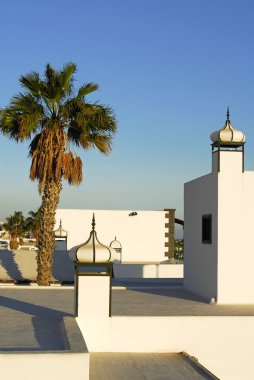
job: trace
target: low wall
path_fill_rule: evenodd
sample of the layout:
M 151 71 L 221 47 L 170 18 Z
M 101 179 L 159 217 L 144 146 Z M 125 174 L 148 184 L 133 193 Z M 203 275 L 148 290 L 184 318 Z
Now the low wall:
M 54 379 L 68 380 L 73 377 L 73 373 L 75 373 L 75 379 L 80 380 L 89 380 L 89 354 L 82 335 L 74 318 L 68 317 L 63 318 L 62 332 L 62 336 L 64 343 L 65 349 L 60 351 L 46 351 L 40 350 L 35 351 L 31 350 L 9 351 L 8 350 L 0 351 L 0 357 L 1 379 L 11 380 L 18 379 L 34 380 L 35 379 L 42 380 L 56 378 Z
M 6 250 L 0 250 L 0 281 L 22 281 L 26 280 L 35 281 L 37 277 L 37 270 L 36 255 L 37 255 L 35 251 L 25 250 L 10 251 Z M 74 264 L 69 258 L 67 251 L 55 251 L 53 258 L 53 270 L 52 272 L 53 276 L 52 280 L 59 281 L 61 282 L 65 281 L 69 282 L 74 280 Z
M 254 317 L 205 316 L 149 317 L 125 317 L 97 318 L 93 316 L 92 318 L 76 318 L 88 346 L 89 352 L 178 352 L 185 351 L 197 358 L 201 364 L 221 379 L 228 380 L 250 379 L 254 376 L 252 367 L 253 357 L 254 325 Z
M 129 264 L 123 263 L 125 264 L 114 264 L 114 274 L 115 278 L 179 278 L 183 279 L 183 264 L 156 263 L 149 263 Z
M 75 370 L 75 379 L 80 380 L 89 380 L 89 355 L 79 354 L 49 353 L 51 352 L 43 353 L 34 352 L 32 353 L 25 352 L 9 353 L 0 353 L 1 378 L 8 380 L 21 379 L 32 380 L 36 379 L 41 380 L 56 378 L 54 379 L 68 380 L 72 378 Z
M 37 273 L 36 252 L 27 250 L 18 250 L 14 252 L 6 250 L 0 250 L 0 281 L 23 281 L 25 280 L 36 281 Z M 183 278 L 183 264 L 151 263 L 146 263 L 132 264 L 114 264 L 114 270 L 115 278 Z M 69 258 L 67 251 L 55 251 L 53 258 L 53 276 L 52 280 L 63 282 L 70 282 L 74 281 L 74 264 Z

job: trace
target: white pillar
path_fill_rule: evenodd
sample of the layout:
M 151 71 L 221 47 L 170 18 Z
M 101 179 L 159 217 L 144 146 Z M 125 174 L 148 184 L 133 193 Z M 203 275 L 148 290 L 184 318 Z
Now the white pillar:
M 81 274 L 76 277 L 77 284 L 76 285 L 75 300 L 77 317 L 81 318 L 90 317 L 109 317 L 111 313 L 110 307 L 111 303 L 111 280 L 109 275 L 85 275 Z

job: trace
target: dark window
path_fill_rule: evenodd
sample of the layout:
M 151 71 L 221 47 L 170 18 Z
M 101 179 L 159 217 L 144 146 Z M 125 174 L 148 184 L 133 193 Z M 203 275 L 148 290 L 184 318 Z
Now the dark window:
M 212 215 L 210 214 L 206 215 L 203 215 L 202 218 L 202 243 L 207 244 L 211 244 L 212 242 Z

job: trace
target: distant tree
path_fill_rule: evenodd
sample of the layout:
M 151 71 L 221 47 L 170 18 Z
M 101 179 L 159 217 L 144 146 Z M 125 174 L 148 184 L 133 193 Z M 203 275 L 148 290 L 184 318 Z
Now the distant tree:
M 38 210 L 34 211 L 29 211 L 28 214 L 29 215 L 25 220 L 25 229 L 27 233 L 32 234 L 32 235 L 36 240 L 36 244 L 38 244 L 38 240 L 40 224 L 41 209 L 39 207 Z
M 175 251 L 174 258 L 178 260 L 184 260 L 184 240 L 182 239 L 176 239 L 175 242 Z
M 8 231 L 10 238 L 10 249 L 13 250 L 17 249 L 22 240 L 23 236 L 25 232 L 25 225 L 24 223 L 25 219 L 22 212 L 20 211 L 15 211 L 15 213 L 6 218 L 6 222 L 3 224 L 3 228 L 7 231 Z
M 87 150 L 94 147 L 104 154 L 110 154 L 112 139 L 116 131 L 116 121 L 112 109 L 100 104 L 87 102 L 87 95 L 98 89 L 98 85 L 93 83 L 84 84 L 74 94 L 74 74 L 77 66 L 73 63 L 68 63 L 63 69 L 58 71 L 47 63 L 43 80 L 36 71 L 20 77 L 20 83 L 24 91 L 13 97 L 10 102 L 9 106 L 1 111 L 0 126 L 1 132 L 17 142 L 32 139 L 29 149 L 29 154 L 32 160 L 30 171 L 30 179 L 39 181 L 39 191 L 42 197 L 40 224 L 38 238 L 38 253 L 37 257 L 38 271 L 37 281 L 39 285 L 49 285 L 52 271 L 52 258 L 55 246 L 54 232 L 55 214 L 62 186 L 62 179 L 67 180 L 69 184 L 79 184 L 82 180 L 82 162 L 73 149 L 73 145 Z

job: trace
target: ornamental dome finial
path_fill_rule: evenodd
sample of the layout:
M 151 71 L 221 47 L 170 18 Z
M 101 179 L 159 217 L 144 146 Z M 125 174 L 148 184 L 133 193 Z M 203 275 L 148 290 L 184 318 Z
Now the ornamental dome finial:
M 62 224 L 62 222 L 60 218 L 60 223 L 58 229 L 54 231 L 54 234 L 55 238 L 67 238 L 68 234 L 68 232 L 67 231 L 63 229 Z
M 230 117 L 229 106 L 227 109 L 227 121 L 230 121 Z
M 98 240 L 97 233 L 95 229 L 95 215 L 93 212 L 92 223 L 92 229 L 90 233 L 89 237 L 84 243 L 74 247 L 69 251 L 69 256 L 73 261 L 77 261 L 87 263 L 102 263 L 109 262 L 115 259 L 115 253 L 114 249 L 108 246 L 103 244 Z
M 233 128 L 231 124 L 230 118 L 229 107 L 227 109 L 227 118 L 225 124 L 225 126 L 221 129 L 212 133 L 210 136 L 211 139 L 214 144 L 218 143 L 223 145 L 226 146 L 235 145 L 239 144 L 240 145 L 245 142 L 245 136 L 243 132 Z

